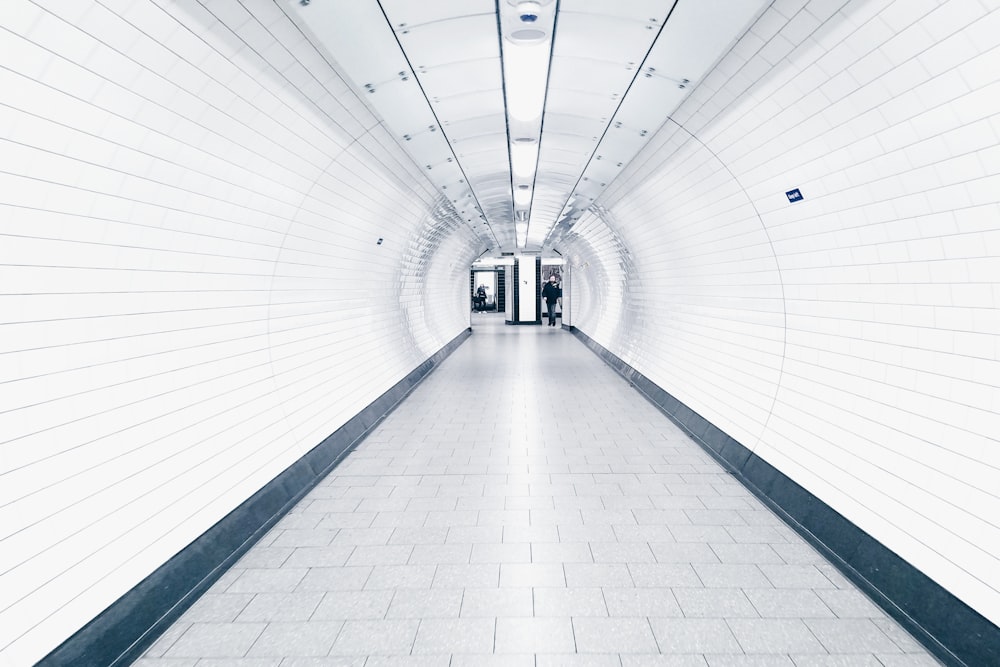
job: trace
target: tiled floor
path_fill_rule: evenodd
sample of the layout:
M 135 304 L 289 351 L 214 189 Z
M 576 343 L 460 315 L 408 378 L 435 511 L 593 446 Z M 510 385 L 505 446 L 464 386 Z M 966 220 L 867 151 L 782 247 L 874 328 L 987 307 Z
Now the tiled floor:
M 502 316 L 474 314 L 474 333 L 328 477 L 157 641 L 138 663 L 141 667 L 524 666 L 893 667 L 938 665 L 921 647 L 568 332 L 548 327 L 504 327 Z

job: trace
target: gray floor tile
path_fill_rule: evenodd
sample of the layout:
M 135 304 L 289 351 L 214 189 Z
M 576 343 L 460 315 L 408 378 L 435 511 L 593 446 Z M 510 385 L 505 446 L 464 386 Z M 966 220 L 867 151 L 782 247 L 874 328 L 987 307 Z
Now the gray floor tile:
M 302 578 L 295 591 L 303 592 L 321 592 L 347 590 L 360 590 L 364 588 L 373 570 L 373 567 L 325 567 L 310 569 Z
M 796 667 L 886 667 L 887 663 L 881 661 L 873 655 L 854 654 L 850 655 L 806 654 L 791 654 L 791 659 Z
M 348 528 L 363 528 L 370 527 L 376 516 L 376 512 L 329 512 L 324 515 L 316 529 L 330 531 Z M 308 532 L 319 533 L 317 530 Z M 275 546 L 279 546 L 278 540 Z M 294 531 L 285 531 L 287 533 Z
M 602 590 L 598 588 L 534 588 L 534 616 L 539 617 L 560 617 L 609 616 Z
M 238 622 L 305 621 L 310 619 L 324 597 L 324 592 L 294 592 L 292 593 L 261 593 L 254 596 L 235 619 Z
M 716 588 L 705 589 L 701 588 L 676 588 L 673 592 L 685 618 L 757 618 L 761 615 L 747 597 L 742 589 Z
M 330 650 L 331 655 L 405 655 L 410 653 L 419 624 L 416 620 L 354 620 L 345 622 L 335 642 Z
M 690 654 L 688 655 L 624 655 L 620 656 L 622 667 L 707 667 L 706 657 L 699 654 Z
M 488 618 L 461 618 L 459 619 L 426 619 L 421 621 L 413 649 L 413 654 L 440 654 L 444 653 L 465 654 L 493 654 L 495 620 Z
M 629 525 L 623 526 L 613 526 L 613 532 L 617 542 L 623 543 L 636 542 L 645 543 L 650 546 L 653 543 L 671 543 L 675 542 L 674 537 L 667 526 L 637 525 Z
M 833 612 L 823 601 L 815 591 L 809 590 L 761 589 L 746 589 L 744 592 L 762 618 L 827 618 L 835 616 Z
M 795 664 L 790 657 L 783 655 L 707 655 L 706 659 L 710 667 L 795 667 Z
M 616 654 L 557 654 L 553 655 L 547 654 L 539 654 L 533 667 L 621 667 L 621 658 Z
M 595 588 L 604 587 L 626 588 L 636 586 L 629 568 L 626 564 L 614 563 L 591 564 L 587 563 L 572 563 L 564 565 L 566 576 L 567 585 L 574 588 L 585 587 Z
M 811 564 L 797 564 L 793 565 L 768 563 L 759 563 L 758 567 L 764 574 L 775 588 L 803 588 L 814 589 L 833 588 L 836 586 L 818 568 Z
M 591 524 L 582 525 L 561 525 L 558 527 L 559 541 L 567 543 L 617 542 L 617 536 L 615 531 L 622 527 L 608 524 Z
M 448 529 L 445 543 L 452 544 L 479 544 L 500 543 L 504 541 L 503 538 L 504 527 L 500 526 L 464 526 L 462 527 L 452 527 Z
M 650 623 L 661 652 L 665 654 L 740 654 L 744 652 L 742 648 L 725 621 L 717 619 L 650 619 Z
M 657 562 L 662 563 L 716 563 L 720 562 L 713 545 L 700 542 L 681 542 L 670 541 L 666 542 L 651 542 L 649 546 Z
M 780 555 L 784 562 L 791 564 L 816 564 L 825 562 L 822 556 L 810 545 L 800 541 L 785 543 L 774 543 L 770 544 L 771 548 Z
M 280 530 L 271 543 L 272 548 L 290 548 L 311 546 L 316 547 L 329 546 L 339 531 L 336 527 L 328 526 L 321 530 L 292 529 L 292 530 Z
M 298 660 L 294 658 L 265 657 L 259 658 L 212 658 L 202 659 L 197 663 L 199 667 L 276 667 L 289 664 L 287 661 Z M 301 658 L 304 660 L 317 660 L 317 658 Z
M 676 563 L 657 563 L 653 564 L 640 563 L 627 565 L 636 587 L 700 587 L 702 584 L 697 574 L 690 564 Z
M 531 545 L 531 559 L 533 563 L 589 563 L 594 562 L 590 547 L 587 542 L 560 542 L 558 543 L 536 543 Z
M 330 620 L 371 620 L 384 618 L 392 600 L 394 591 L 389 590 L 381 591 L 341 591 L 326 593 L 312 615 L 311 620 L 319 621 Z
M 917 654 L 904 654 L 900 655 L 892 654 L 879 654 L 875 656 L 880 664 L 885 667 L 941 667 L 942 664 L 930 655 L 925 653 Z
M 433 579 L 435 574 L 436 566 L 432 565 L 377 565 L 372 568 L 371 574 L 363 586 L 367 590 L 406 588 L 430 588 Z
M 661 588 L 605 588 L 603 592 L 609 615 L 616 617 L 648 617 L 677 618 L 683 616 L 682 610 L 677 602 L 673 590 Z
M 338 531 L 331 544 L 334 546 L 358 546 L 381 545 L 387 544 L 393 533 L 393 528 L 389 527 L 376 527 L 374 528 L 346 528 Z
M 237 567 L 247 569 L 254 569 L 275 568 L 285 566 L 296 567 L 288 563 L 288 558 L 297 550 L 293 547 L 281 547 L 265 546 L 259 545 L 245 554 L 237 563 Z
M 503 526 L 503 543 L 554 543 L 559 542 L 559 533 L 556 525 L 540 526 L 533 525 L 529 526 Z
M 745 526 L 746 522 L 743 517 L 739 512 L 734 510 L 712 509 L 698 509 L 691 508 L 683 510 L 692 524 L 699 525 L 740 526 Z
M 822 652 L 824 647 L 801 619 L 746 619 L 740 618 L 728 620 L 729 627 L 746 653 L 751 654 L 770 654 L 811 653 Z
M 434 544 L 445 544 L 449 533 L 449 529 L 445 528 L 409 527 L 397 527 L 392 531 L 387 544 L 431 545 Z
M 603 542 L 593 542 L 590 546 L 594 562 L 599 563 L 648 563 L 657 562 L 648 544 L 636 542 L 617 543 Z
M 367 657 L 367 661 L 356 665 L 352 664 L 351 667 L 370 667 L 454 667 L 455 663 L 451 663 L 451 655 L 423 656 L 376 656 Z M 281 667 L 298 667 L 297 665 L 293 666 L 287 666 L 283 664 Z M 311 667 L 307 665 L 302 667 Z
M 450 667 L 536 667 L 535 659 L 535 655 L 531 654 L 524 654 L 516 655 L 512 654 L 490 655 L 477 654 L 467 655 L 460 654 L 452 656 Z
M 526 588 L 471 588 L 464 591 L 460 615 L 469 618 L 517 617 L 527 617 L 533 615 L 533 602 L 532 589 Z
M 887 636 L 905 653 L 924 653 L 925 651 L 912 635 L 908 633 L 897 623 L 887 617 L 873 618 L 870 621 L 883 632 Z
M 190 626 L 166 651 L 163 657 L 243 657 L 267 626 L 263 623 L 197 623 Z
M 408 564 L 469 564 L 473 546 L 469 544 L 433 544 L 431 545 L 417 545 L 413 547 L 409 557 Z
M 504 587 L 562 587 L 567 585 L 563 564 L 522 563 L 502 563 L 500 567 L 500 575 L 499 586 Z
M 408 511 L 380 511 L 371 523 L 371 527 L 375 528 L 384 527 L 405 527 L 424 524 L 429 514 L 429 511 Z M 410 501 L 406 499 L 405 504 L 408 505 Z
M 304 622 L 273 622 L 268 625 L 247 652 L 247 657 L 322 656 L 327 656 L 344 623 L 339 622 L 313 621 Z
M 455 564 L 445 563 L 437 566 L 432 584 L 433 588 L 459 589 L 472 588 L 495 588 L 500 585 L 502 573 L 502 565 L 495 563 L 489 563 Z
M 511 544 L 497 543 L 480 543 L 472 544 L 470 560 L 471 563 L 531 563 L 531 543 L 515 543 Z
M 463 591 L 459 589 L 440 589 L 436 590 L 410 589 L 396 590 L 385 616 L 386 618 L 395 619 L 405 618 L 410 619 L 435 618 L 457 618 L 462 605 Z
M 720 526 L 686 525 L 671 524 L 669 529 L 677 542 L 699 542 L 717 544 L 735 541 L 726 527 Z
M 498 618 L 496 624 L 496 637 L 495 652 L 499 654 L 552 653 L 572 653 L 576 651 L 573 628 L 569 618 Z
M 234 622 L 255 597 L 253 593 L 217 593 L 209 592 L 204 595 L 190 608 L 185 613 L 185 619 L 191 623 L 210 622 Z
M 400 565 L 407 563 L 413 550 L 411 545 L 380 545 L 378 546 L 359 546 L 354 549 L 346 564 L 350 566 Z
M 803 622 L 819 640 L 829 653 L 902 653 L 901 648 L 870 619 L 807 619 Z
M 754 563 L 759 564 L 785 564 L 784 559 L 774 550 L 770 544 L 727 544 L 710 545 L 721 563 L 736 564 Z
M 881 618 L 885 616 L 884 612 L 859 591 L 855 590 L 841 590 L 816 590 L 816 594 L 833 612 L 838 618 Z
M 308 570 L 300 568 L 286 568 L 284 569 L 254 569 L 244 570 L 237 579 L 230 584 L 225 590 L 229 593 L 250 593 L 289 592 L 295 589 L 308 574 Z
M 572 618 L 576 637 L 577 649 L 580 653 L 639 653 L 656 654 L 659 650 L 651 628 L 647 618 Z
M 282 566 L 286 568 L 293 568 L 329 567 L 345 565 L 354 550 L 355 546 L 331 546 L 329 547 L 302 547 L 294 549 L 287 557 Z
M 759 567 L 753 564 L 694 564 L 693 567 L 700 579 L 706 587 L 731 588 L 768 588 L 772 587 L 771 581 L 766 577 Z

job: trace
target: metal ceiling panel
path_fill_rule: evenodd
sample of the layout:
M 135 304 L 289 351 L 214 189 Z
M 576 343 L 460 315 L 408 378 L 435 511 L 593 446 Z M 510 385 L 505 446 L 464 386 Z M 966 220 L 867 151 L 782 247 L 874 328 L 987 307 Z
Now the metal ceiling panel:
M 501 46 L 518 14 L 499 20 L 497 7 L 506 11 L 513 0 L 382 0 L 362 3 L 332 2 L 293 3 L 311 31 L 308 37 L 326 49 L 363 98 L 464 220 L 474 220 L 477 230 L 495 251 L 515 247 L 507 107 Z M 635 0 L 613 3 L 602 0 L 540 0 L 546 12 L 555 11 L 545 100 L 527 239 L 528 246 L 541 247 L 557 222 L 596 207 L 605 188 L 617 177 L 769 0 Z
M 656 26 L 657 35 L 647 55 L 637 61 L 639 71 L 632 71 L 634 79 L 627 88 L 582 173 L 579 181 L 559 212 L 560 221 L 533 215 L 528 241 L 543 246 L 558 222 L 565 228 L 584 211 L 597 207 L 601 194 L 663 125 L 684 99 L 750 23 L 769 3 L 765 0 L 679 0 L 665 22 L 649 21 L 648 32 L 654 32 L 649 26 Z M 604 6 L 592 0 L 579 0 L 593 11 L 598 11 Z M 624 11 L 620 5 L 614 11 Z
M 413 67 L 419 70 L 429 70 L 441 65 L 458 62 L 473 62 L 499 58 L 499 43 L 495 16 L 491 15 L 461 15 L 397 31 L 397 36 Z M 392 9 L 386 13 L 392 18 Z
M 381 5 L 387 16 L 391 17 L 393 28 L 399 31 L 420 27 L 464 16 L 488 16 L 495 22 L 495 0 L 439 0 L 416 2 L 412 0 L 379 0 Z
M 505 247 L 515 245 L 510 210 L 510 171 L 507 148 L 507 131 L 500 56 L 500 45 L 494 4 L 489 2 L 409 3 L 398 1 L 382 4 L 420 84 L 421 89 L 443 131 L 468 183 L 472 194 L 490 223 L 499 244 Z

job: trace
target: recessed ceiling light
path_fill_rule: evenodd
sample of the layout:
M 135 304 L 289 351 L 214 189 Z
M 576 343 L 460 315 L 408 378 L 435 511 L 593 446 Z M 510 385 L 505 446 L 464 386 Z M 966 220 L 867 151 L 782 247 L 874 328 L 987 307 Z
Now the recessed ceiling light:
M 544 41 L 548 34 L 541 30 L 531 28 L 519 29 L 521 30 L 512 31 L 509 35 L 509 40 L 516 42 L 537 42 Z

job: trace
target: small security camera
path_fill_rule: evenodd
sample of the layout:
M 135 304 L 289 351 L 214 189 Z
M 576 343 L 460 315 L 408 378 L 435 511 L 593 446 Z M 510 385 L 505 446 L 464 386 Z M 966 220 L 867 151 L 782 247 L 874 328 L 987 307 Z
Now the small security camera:
M 539 3 L 532 0 L 528 0 L 526 1 L 517 3 L 515 10 L 517 13 L 518 19 L 523 23 L 533 23 L 538 20 L 541 7 Z

